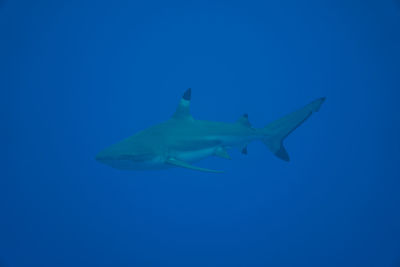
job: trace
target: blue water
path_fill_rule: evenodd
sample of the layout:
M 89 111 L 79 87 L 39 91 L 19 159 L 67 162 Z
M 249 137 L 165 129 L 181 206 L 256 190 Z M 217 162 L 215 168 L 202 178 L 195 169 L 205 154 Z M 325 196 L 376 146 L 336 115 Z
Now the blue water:
M 400 86 L 400 4 L 395 1 L 183 1 L 35 1 L 1 0 L 0 5 L 1 170 L 0 183 L 0 266 L 118 266 L 400 266 L 400 182 L 399 178 L 400 130 L 399 92 Z M 142 129 L 167 119 L 173 113 L 182 94 L 188 87 L 192 88 L 192 113 L 195 118 L 222 121 L 234 121 L 246 111 L 254 127 L 260 127 L 322 96 L 328 97 L 321 109 L 284 141 L 291 158 L 290 163 L 279 160 L 261 143 L 250 143 L 247 156 L 231 150 L 232 161 L 209 157 L 198 166 L 226 171 L 222 174 L 203 173 L 178 168 L 160 171 L 126 172 L 115 170 L 95 161 L 94 156 L 102 149 Z

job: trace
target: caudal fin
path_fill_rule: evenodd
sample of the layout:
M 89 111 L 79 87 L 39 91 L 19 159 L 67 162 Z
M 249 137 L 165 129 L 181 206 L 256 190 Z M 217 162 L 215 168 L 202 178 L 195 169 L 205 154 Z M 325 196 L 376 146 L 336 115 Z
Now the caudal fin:
M 283 145 L 283 142 L 286 137 L 306 120 L 310 117 L 313 112 L 317 112 L 322 104 L 325 100 L 325 97 L 316 100 L 310 103 L 302 108 L 283 117 L 269 124 L 260 130 L 264 136 L 262 139 L 263 143 L 279 158 L 286 161 L 290 160 L 289 156 L 286 150 Z

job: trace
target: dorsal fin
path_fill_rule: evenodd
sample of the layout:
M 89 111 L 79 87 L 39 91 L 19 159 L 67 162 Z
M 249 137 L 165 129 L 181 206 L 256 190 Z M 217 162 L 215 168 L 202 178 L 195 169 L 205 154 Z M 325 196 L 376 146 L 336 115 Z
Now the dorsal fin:
M 172 117 L 176 119 L 192 119 L 192 117 L 190 113 L 190 108 L 191 92 L 191 88 L 188 88 L 183 95 L 181 99 L 175 112 Z
M 250 127 L 251 127 L 251 125 L 248 118 L 248 114 L 246 113 L 242 115 L 237 121 L 239 123 L 245 126 Z

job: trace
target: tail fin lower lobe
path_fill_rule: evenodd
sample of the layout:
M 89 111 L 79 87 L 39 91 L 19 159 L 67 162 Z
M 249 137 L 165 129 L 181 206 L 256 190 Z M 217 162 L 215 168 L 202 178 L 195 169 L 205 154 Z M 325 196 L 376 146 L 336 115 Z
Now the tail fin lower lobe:
M 306 120 L 310 117 L 313 112 L 317 112 L 322 104 L 325 100 L 325 97 L 315 100 L 302 108 L 287 115 L 269 124 L 260 130 L 264 136 L 262 139 L 263 143 L 279 158 L 285 161 L 290 161 L 289 155 L 283 145 L 283 142 L 286 137 L 298 127 Z

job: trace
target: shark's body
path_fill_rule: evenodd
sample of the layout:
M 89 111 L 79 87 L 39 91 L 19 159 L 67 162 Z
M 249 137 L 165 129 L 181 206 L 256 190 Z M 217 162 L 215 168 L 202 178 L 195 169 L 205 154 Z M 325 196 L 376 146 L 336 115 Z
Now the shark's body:
M 191 92 L 189 88 L 183 96 L 174 115 L 168 120 L 144 130 L 102 151 L 96 156 L 97 160 L 117 169 L 130 170 L 143 170 L 160 169 L 177 166 L 202 171 L 219 172 L 194 166 L 190 164 L 213 155 L 229 159 L 231 159 L 226 150 L 233 147 L 239 147 L 247 155 L 247 144 L 255 140 L 262 140 L 272 152 L 281 159 L 289 161 L 288 155 L 282 144 L 285 137 L 309 117 L 313 112 L 318 110 L 325 98 L 320 98 L 300 109 L 260 129 L 252 128 L 246 113 L 234 123 L 227 123 L 199 120 L 193 119 L 189 111 Z

